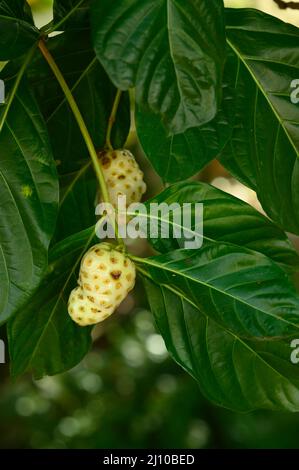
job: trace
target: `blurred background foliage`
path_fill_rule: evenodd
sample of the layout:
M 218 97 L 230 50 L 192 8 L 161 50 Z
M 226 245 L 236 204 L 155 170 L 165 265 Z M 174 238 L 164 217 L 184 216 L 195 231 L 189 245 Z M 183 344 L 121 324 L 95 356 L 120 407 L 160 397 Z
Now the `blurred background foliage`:
M 74 369 L 57 377 L 49 377 L 34 382 L 29 375 L 12 382 L 9 376 L 9 364 L 0 366 L 0 431 L 2 448 L 189 448 L 299 448 L 299 415 L 295 414 L 260 412 L 237 414 L 214 406 L 203 397 L 196 382 L 182 370 L 169 358 L 162 339 L 155 329 L 152 317 L 145 304 L 142 286 L 138 285 L 135 293 L 130 295 L 120 307 L 118 314 L 94 330 L 94 344 L 92 352 Z M 220 165 L 214 162 L 198 176 L 202 180 L 210 182 L 259 208 L 254 193 L 230 178 Z M 279 10 L 272 0 L 241 1 L 231 0 L 225 3 L 230 6 L 254 6 L 299 25 L 299 12 Z M 139 156 L 152 194 L 160 190 L 160 182 L 143 157 L 133 134 L 129 144 Z M 51 19 L 51 0 L 31 0 L 37 24 L 44 24 Z M 142 241 L 132 247 L 136 253 L 142 254 L 146 249 Z M 5 338 L 4 328 L 0 333 L 0 338 Z

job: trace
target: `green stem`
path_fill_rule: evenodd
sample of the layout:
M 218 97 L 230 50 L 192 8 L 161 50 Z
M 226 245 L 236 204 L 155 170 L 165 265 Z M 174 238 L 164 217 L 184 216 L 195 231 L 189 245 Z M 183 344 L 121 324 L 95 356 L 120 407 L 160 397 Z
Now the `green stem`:
M 25 60 L 22 65 L 22 66 L 19 71 L 17 77 L 15 81 L 12 89 L 9 95 L 7 103 L 4 108 L 3 114 L 1 115 L 0 122 L 0 134 L 2 130 L 8 114 L 16 94 L 22 79 L 27 67 L 29 64 L 32 58 L 37 47 L 37 42 L 29 51 L 26 56 Z
M 97 152 L 96 151 L 91 137 L 84 121 L 83 117 L 73 96 L 71 91 L 66 82 L 53 57 L 47 48 L 43 40 L 40 40 L 39 44 L 39 48 L 44 57 L 48 63 L 62 89 L 79 127 L 85 142 L 95 170 L 99 183 L 101 190 L 103 201 L 109 203 L 110 201 L 108 191 L 102 169 L 98 160 Z
M 110 117 L 109 118 L 107 131 L 106 136 L 106 146 L 109 150 L 113 150 L 113 146 L 111 142 L 111 137 L 113 126 L 115 122 L 118 108 L 121 100 L 122 92 L 121 90 L 117 90 Z
M 82 115 L 74 98 L 70 89 L 50 52 L 47 48 L 43 40 L 39 40 L 39 48 L 54 74 L 63 91 L 67 101 L 77 122 L 91 158 L 101 191 L 102 200 L 106 203 L 110 203 L 110 199 L 108 190 L 102 169 L 98 159 L 98 156 L 93 143 L 92 139 L 85 123 Z M 117 240 L 123 243 L 118 234 L 118 228 L 115 220 L 111 220 Z

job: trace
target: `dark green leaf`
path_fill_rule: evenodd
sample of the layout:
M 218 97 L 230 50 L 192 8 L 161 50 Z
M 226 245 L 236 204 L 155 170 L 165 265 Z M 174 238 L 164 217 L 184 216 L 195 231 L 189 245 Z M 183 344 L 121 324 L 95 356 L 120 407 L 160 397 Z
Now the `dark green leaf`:
M 221 243 L 210 243 L 206 242 L 200 250 L 178 250 L 171 253 L 138 261 L 145 267 L 156 284 L 169 286 L 176 292 L 191 301 L 204 314 L 233 333 L 243 338 L 267 338 L 282 337 L 299 334 L 299 296 L 283 271 L 273 262 L 263 255 L 234 245 Z
M 165 182 L 174 182 L 184 180 L 198 172 L 221 152 L 231 136 L 234 122 L 234 82 L 230 83 L 228 82 L 223 84 L 223 98 L 221 108 L 214 119 L 209 123 L 197 128 L 191 128 L 180 134 L 169 134 L 161 121 L 160 117 L 148 108 L 142 106 L 137 108 L 136 123 L 139 140 L 148 158 L 149 158 L 155 169 Z
M 219 405 L 238 411 L 247 411 L 264 408 L 272 410 L 278 410 L 299 411 L 299 374 L 297 365 L 293 365 L 290 361 L 291 347 L 291 339 L 263 338 L 257 340 L 242 338 L 228 330 L 205 315 L 183 297 L 162 286 L 158 286 L 145 278 L 145 284 L 149 301 L 159 329 L 164 339 L 169 352 L 176 361 L 199 382 L 202 391 L 208 399 Z
M 97 149 L 104 148 L 106 130 L 116 91 L 95 56 L 87 33 L 81 32 L 73 33 L 69 32 L 51 39 L 48 43 L 48 47 L 72 90 L 83 117 Z M 38 58 L 32 65 L 29 71 L 31 83 L 33 87 L 47 123 L 55 158 L 57 162 L 59 172 L 63 174 L 75 171 L 80 168 L 88 156 L 85 143 L 80 133 L 78 126 L 57 82 L 53 77 L 52 72 L 42 58 Z M 115 148 L 122 147 L 126 140 L 130 126 L 129 97 L 125 94 L 122 98 L 116 122 L 113 129 L 112 140 Z
M 39 34 L 38 29 L 34 27 L 31 11 L 26 1 L 24 0 L 0 0 L 0 61 L 5 61 L 17 58 L 27 51 L 37 41 Z
M 235 78 L 237 115 L 235 128 L 232 139 L 228 145 L 221 159 L 222 163 L 240 180 L 257 191 L 258 196 L 265 210 L 273 220 L 290 232 L 299 233 L 299 107 L 291 102 L 291 82 L 299 76 L 299 54 L 298 50 L 299 32 L 297 28 L 256 10 L 227 10 L 227 37 L 228 43 L 235 56 L 235 63 L 229 73 Z
M 90 160 L 83 165 L 81 169 L 76 172 L 67 175 L 63 175 L 60 179 L 60 203 L 55 235 L 54 240 L 56 242 L 65 238 L 72 234 L 77 233 L 96 224 L 95 210 L 97 189 L 96 179 L 91 164 Z
M 26 0 L 0 0 L 0 15 L 13 18 L 21 19 L 29 22 L 33 24 L 32 13 L 29 5 Z
M 54 4 L 53 8 L 54 16 L 53 24 L 56 25 L 62 24 L 58 29 L 61 30 L 77 30 L 88 29 L 90 25 L 89 14 L 90 0 L 54 0 Z M 64 22 L 61 24 L 62 20 Z
M 167 129 L 174 134 L 183 132 L 189 128 L 199 126 L 213 119 L 216 114 L 220 98 L 219 93 L 225 56 L 225 42 L 222 0 L 191 0 L 183 2 L 178 0 L 124 0 L 114 3 L 109 0 L 93 1 L 91 12 L 94 45 L 98 58 L 117 87 L 124 90 L 136 85 L 136 97 L 138 104 L 146 106 L 154 113 L 160 115 Z
M 158 224 L 160 235 L 162 232 L 161 227 L 170 221 L 169 230 L 170 236 L 166 238 L 159 237 L 157 238 L 149 237 L 149 241 L 157 251 L 164 253 L 183 247 L 185 242 L 193 238 L 199 230 L 196 226 L 197 221 L 195 215 L 195 203 L 203 203 L 203 241 L 209 241 L 228 242 L 236 245 L 245 247 L 264 254 L 287 269 L 299 269 L 299 257 L 284 232 L 268 219 L 246 203 L 210 185 L 200 182 L 189 182 L 172 185 L 157 196 L 146 202 L 147 209 L 146 224 L 154 223 Z M 159 211 L 158 218 L 152 216 L 150 209 L 152 203 L 160 204 L 165 203 L 170 206 L 176 202 L 177 206 L 173 209 L 173 218 Z M 174 238 L 174 230 L 179 228 L 182 236 L 178 238 Z M 174 225 L 177 219 L 175 215 L 181 213 L 179 227 Z
M 94 229 L 92 228 L 64 240 L 54 247 L 50 253 L 49 265 L 47 273 L 42 283 L 28 303 L 8 324 L 8 334 L 11 363 L 11 372 L 13 376 L 17 376 L 31 369 L 35 378 L 40 378 L 46 375 L 52 375 L 60 373 L 73 367 L 80 362 L 89 349 L 91 343 L 90 328 L 81 328 L 73 322 L 67 312 L 67 302 L 70 291 L 76 284 L 76 268 L 83 254 L 94 235 Z
M 4 123 L 0 138 L 0 282 L 1 286 L 0 303 L 0 322 L 6 321 L 17 309 L 22 307 L 39 283 L 47 264 L 47 252 L 49 243 L 54 230 L 57 211 L 58 195 L 58 180 L 45 125 L 35 101 L 24 82 L 17 92 L 6 121 L 4 117 L 4 109 L 0 107 L 0 122 Z M 6 80 L 6 90 L 10 90 L 10 80 Z

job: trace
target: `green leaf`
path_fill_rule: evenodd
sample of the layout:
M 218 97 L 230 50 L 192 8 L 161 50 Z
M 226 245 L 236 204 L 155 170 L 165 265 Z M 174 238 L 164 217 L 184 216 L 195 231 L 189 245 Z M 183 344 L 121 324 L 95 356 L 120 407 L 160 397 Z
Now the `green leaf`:
M 30 23 L 33 24 L 32 12 L 29 5 L 26 0 L 0 0 L 0 15 L 13 18 L 21 19 Z
M 54 231 L 58 202 L 58 181 L 45 125 L 33 96 L 25 83 L 21 83 L 6 120 L 3 108 L 0 108 L 0 122 L 4 123 L 0 138 L 0 253 L 0 282 L 1 286 L 0 301 L 0 321 L 4 322 L 19 308 L 26 302 L 39 283 L 47 264 L 47 253 L 50 240 Z M 10 88 L 10 80 L 6 80 L 7 92 Z
M 182 133 L 176 134 L 171 134 L 167 131 L 158 115 L 154 113 L 147 107 L 138 106 L 136 116 L 136 125 L 139 139 L 146 155 L 149 159 L 157 172 L 165 182 L 174 182 L 184 180 L 198 172 L 221 152 L 231 136 L 234 122 L 234 82 L 227 82 L 223 84 L 223 98 L 221 107 L 213 120 L 207 124 L 200 127 L 191 128 Z
M 23 54 L 32 47 L 34 43 L 38 40 L 39 35 L 39 31 L 33 24 L 32 16 L 28 6 L 24 0 L 0 0 L 0 61 L 5 61 L 17 58 Z
M 79 30 L 88 29 L 90 25 L 89 14 L 90 4 L 90 0 L 54 0 L 53 11 L 54 15 L 53 24 L 56 25 L 60 25 L 59 30 Z
M 145 225 L 149 228 L 151 223 L 158 224 L 160 237 L 156 238 L 149 235 L 148 240 L 157 251 L 164 253 L 184 247 L 185 242 L 194 239 L 194 233 L 200 233 L 195 212 L 195 203 L 203 203 L 203 219 L 201 224 L 203 229 L 203 241 L 227 242 L 262 253 L 288 270 L 299 269 L 299 256 L 288 239 L 285 233 L 272 222 L 249 205 L 235 197 L 205 183 L 199 182 L 187 182 L 173 185 L 145 203 L 147 208 Z M 170 208 L 173 203 L 173 217 L 162 213 L 162 203 L 166 203 Z M 169 222 L 169 237 L 165 238 L 161 237 L 163 226 Z M 159 204 L 157 215 L 152 213 L 150 209 L 152 204 Z M 173 231 L 180 229 L 181 236 L 176 238 Z M 132 210 L 131 215 L 136 214 Z
M 58 217 L 54 242 L 61 240 L 73 234 L 81 231 L 96 224 L 95 207 L 96 203 L 97 185 L 96 179 L 89 159 L 81 169 L 73 173 L 61 176 L 60 181 L 60 201 Z
M 168 350 L 175 361 L 197 380 L 204 395 L 218 405 L 237 411 L 250 411 L 256 409 L 261 409 L 299 411 L 299 379 L 298 366 L 291 364 L 290 360 L 291 348 L 291 338 L 284 339 L 270 338 L 249 339 L 240 337 L 202 313 L 200 310 L 182 297 L 163 286 L 159 286 L 144 278 L 145 285 L 149 301 L 157 324 L 166 344 Z
M 225 59 L 225 37 L 222 0 L 191 0 L 183 2 L 176 0 L 124 0 L 120 2 L 113 2 L 109 0 L 93 1 L 91 12 L 94 47 L 98 58 L 117 87 L 123 90 L 136 86 L 136 97 L 138 105 L 143 105 L 161 117 L 166 128 L 172 133 L 181 133 L 191 127 L 197 127 L 212 120 L 216 114 L 219 102 L 223 67 Z
M 299 55 L 298 50 L 299 32 L 297 28 L 256 10 L 227 10 L 227 41 L 235 56 L 235 63 L 229 72 L 236 82 L 236 123 L 233 135 L 221 159 L 222 163 L 238 178 L 256 191 L 264 209 L 270 217 L 286 230 L 299 234 L 299 108 L 291 102 L 291 82 L 299 76 Z
M 76 269 L 83 254 L 94 236 L 94 227 L 83 232 L 74 235 L 62 241 L 51 250 L 49 258 L 49 267 L 42 283 L 28 303 L 8 324 L 8 335 L 11 364 L 11 374 L 15 377 L 29 370 L 33 373 L 34 377 L 38 379 L 46 375 L 54 375 L 65 371 L 75 366 L 85 355 L 91 346 L 90 328 L 81 328 L 72 321 L 67 312 L 67 302 L 70 291 L 76 284 Z
M 201 312 L 236 335 L 245 338 L 268 339 L 299 334 L 299 296 L 283 271 L 273 262 L 263 255 L 234 245 L 222 243 L 205 243 L 200 250 L 178 250 L 167 254 L 141 260 L 137 258 L 137 262 L 146 267 L 148 273 L 156 284 L 169 286 L 176 292 L 192 302 Z
M 105 143 L 106 130 L 116 91 L 103 69 L 97 60 L 92 49 L 88 33 L 82 32 L 69 32 L 53 38 L 48 42 L 48 47 L 73 92 L 76 101 L 97 149 L 102 149 Z M 61 174 L 69 173 L 78 170 L 88 157 L 86 145 L 80 133 L 78 126 L 57 82 L 53 77 L 52 73 L 43 58 L 37 58 L 29 70 L 30 81 L 33 87 L 47 124 L 55 159 L 57 160 L 58 170 Z M 118 115 L 113 129 L 112 140 L 115 148 L 122 147 L 126 141 L 130 125 L 129 99 L 125 93 L 121 101 Z

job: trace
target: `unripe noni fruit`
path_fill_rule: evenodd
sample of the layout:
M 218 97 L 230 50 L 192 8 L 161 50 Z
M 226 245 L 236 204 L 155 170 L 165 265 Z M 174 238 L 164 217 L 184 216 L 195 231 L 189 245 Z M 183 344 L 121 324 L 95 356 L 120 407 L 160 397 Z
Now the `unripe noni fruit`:
M 123 253 L 118 251 L 107 243 L 102 243 L 93 246 L 82 258 L 78 282 L 80 286 L 73 290 L 70 296 L 68 306 L 68 311 L 72 319 L 81 326 L 96 324 L 108 318 L 116 309 L 134 287 L 135 283 L 136 271 L 134 263 Z
M 126 196 L 126 206 L 128 207 L 130 204 L 140 202 L 143 194 L 146 192 L 146 185 L 143 179 L 144 176 L 131 152 L 127 150 L 110 150 L 108 151 L 103 151 L 99 153 L 99 159 L 107 186 L 111 202 L 114 207 L 117 207 L 118 196 Z

